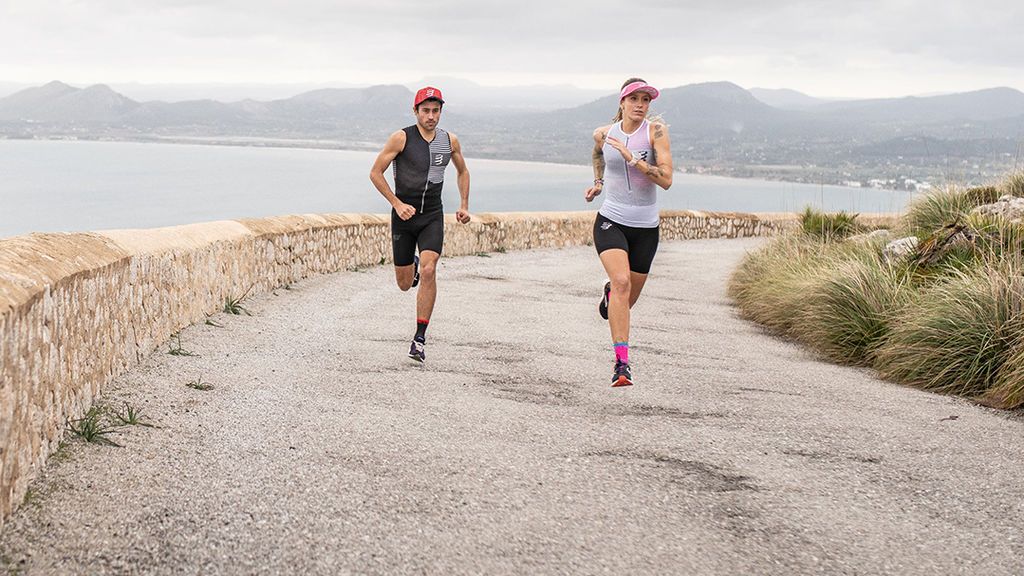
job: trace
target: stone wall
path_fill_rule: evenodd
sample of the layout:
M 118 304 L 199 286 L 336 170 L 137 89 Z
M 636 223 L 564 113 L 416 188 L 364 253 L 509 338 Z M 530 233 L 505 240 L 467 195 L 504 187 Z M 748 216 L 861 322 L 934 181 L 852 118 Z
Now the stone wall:
M 179 330 L 223 309 L 225 299 L 256 295 L 309 276 L 390 262 L 389 216 L 339 214 L 294 216 L 208 223 L 149 230 L 122 230 L 74 234 L 37 234 L 0 240 L 0 523 L 21 502 L 30 483 L 60 441 L 68 421 L 81 418 L 111 379 L 131 368 Z M 445 255 L 579 245 L 591 242 L 594 212 L 479 214 L 469 225 L 458 225 L 450 215 L 446 221 Z M 662 240 L 772 235 L 796 222 L 793 214 L 760 215 L 672 211 L 663 213 Z

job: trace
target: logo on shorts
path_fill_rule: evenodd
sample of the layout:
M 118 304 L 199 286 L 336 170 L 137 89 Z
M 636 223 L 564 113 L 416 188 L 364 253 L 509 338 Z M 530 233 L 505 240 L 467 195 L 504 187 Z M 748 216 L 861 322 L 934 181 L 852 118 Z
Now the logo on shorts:
M 608 230 L 612 227 L 612 223 L 610 222 L 605 222 L 601 224 L 601 229 L 604 230 Z

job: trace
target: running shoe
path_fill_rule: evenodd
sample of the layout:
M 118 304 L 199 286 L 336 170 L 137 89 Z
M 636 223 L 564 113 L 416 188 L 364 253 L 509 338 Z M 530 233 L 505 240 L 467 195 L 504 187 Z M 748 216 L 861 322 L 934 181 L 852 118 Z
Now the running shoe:
M 603 319 L 608 320 L 608 313 L 609 295 L 611 287 L 610 281 L 606 281 L 603 291 L 603 297 L 599 304 L 599 313 Z
M 411 344 L 410 350 L 408 354 L 409 358 L 421 363 L 425 362 L 425 357 L 424 344 L 414 339 Z
M 414 255 L 414 269 L 413 278 L 412 282 L 411 287 L 415 287 L 418 285 L 420 277 L 419 268 L 418 270 L 419 259 L 418 255 Z
M 616 361 L 612 382 L 612 387 L 616 387 L 631 386 L 633 383 L 629 364 L 618 361 Z

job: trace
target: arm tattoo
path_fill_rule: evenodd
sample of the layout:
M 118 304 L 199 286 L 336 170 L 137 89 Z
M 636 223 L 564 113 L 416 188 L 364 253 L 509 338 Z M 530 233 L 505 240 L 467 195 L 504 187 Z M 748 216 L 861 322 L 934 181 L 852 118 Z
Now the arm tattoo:
M 655 127 L 655 131 L 654 138 L 655 140 L 659 139 L 663 137 L 663 132 L 662 127 L 659 125 Z
M 592 156 L 595 178 L 602 178 L 605 170 L 605 163 L 603 149 L 595 148 Z
M 660 178 L 662 174 L 661 170 L 658 166 L 650 165 L 646 172 L 646 175 L 653 178 Z

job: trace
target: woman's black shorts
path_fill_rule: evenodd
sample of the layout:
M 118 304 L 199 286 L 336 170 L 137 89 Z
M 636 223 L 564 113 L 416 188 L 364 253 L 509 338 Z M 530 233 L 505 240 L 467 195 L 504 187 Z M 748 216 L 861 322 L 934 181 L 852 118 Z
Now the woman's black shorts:
M 391 216 L 391 225 L 394 266 L 405 266 L 413 264 L 417 245 L 420 251 L 433 251 L 440 254 L 442 250 L 444 231 L 444 216 L 441 210 L 426 214 L 416 214 L 408 220 L 401 220 L 393 209 Z
M 648 228 L 629 227 L 617 223 L 598 213 L 594 226 L 594 244 L 599 254 L 608 249 L 622 249 L 628 253 L 630 271 L 642 274 L 648 274 L 658 247 L 660 227 Z

